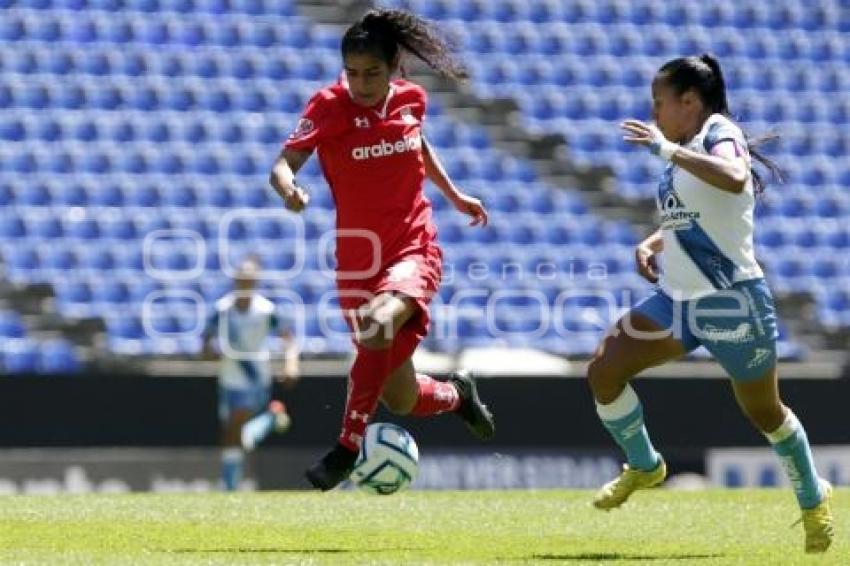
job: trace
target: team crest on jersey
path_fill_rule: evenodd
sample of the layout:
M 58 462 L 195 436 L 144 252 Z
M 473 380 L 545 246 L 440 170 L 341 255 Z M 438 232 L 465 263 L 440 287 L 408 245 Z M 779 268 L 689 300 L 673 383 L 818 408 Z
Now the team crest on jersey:
M 358 128 L 369 128 L 370 126 L 370 122 L 368 118 L 369 117 L 355 117 L 354 120 L 355 126 Z
M 683 209 L 684 207 L 680 198 L 675 191 L 670 190 L 670 191 L 664 194 L 662 204 L 662 210 L 666 212 L 675 209 Z
M 314 124 L 310 119 L 306 118 L 301 118 L 297 124 L 295 128 L 290 137 L 293 139 L 298 139 L 303 137 L 307 135 L 314 130 Z
M 688 211 L 686 206 L 681 197 L 673 187 L 673 167 L 668 167 L 665 171 L 659 186 L 659 203 L 661 211 L 660 218 L 660 222 L 662 229 L 669 229 L 678 230 L 690 228 L 691 222 L 700 218 L 700 213 L 696 212 Z

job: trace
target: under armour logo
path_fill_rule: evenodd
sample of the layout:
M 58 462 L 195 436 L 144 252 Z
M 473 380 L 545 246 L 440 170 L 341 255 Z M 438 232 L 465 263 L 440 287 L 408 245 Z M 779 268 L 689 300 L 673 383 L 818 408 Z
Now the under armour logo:
M 349 419 L 354 421 L 361 420 L 364 424 L 368 423 L 369 417 L 369 413 L 361 413 L 355 410 L 351 410 L 349 414 Z
M 354 119 L 355 125 L 356 127 L 361 128 L 368 128 L 370 127 L 370 123 L 368 118 L 366 117 L 355 117 Z

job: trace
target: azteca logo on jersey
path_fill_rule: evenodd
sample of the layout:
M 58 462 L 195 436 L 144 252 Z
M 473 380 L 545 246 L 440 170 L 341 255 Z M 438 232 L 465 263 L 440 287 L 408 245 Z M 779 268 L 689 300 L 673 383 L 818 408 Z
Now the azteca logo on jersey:
M 659 186 L 659 198 L 661 211 L 660 222 L 662 229 L 669 229 L 678 230 L 691 228 L 691 221 L 700 219 L 700 213 L 696 212 L 688 211 L 680 196 L 673 187 L 673 167 L 668 167 L 665 171 Z
M 368 159 L 385 157 L 410 151 L 419 151 L 421 148 L 421 135 L 417 132 L 416 134 L 405 136 L 401 139 L 394 142 L 389 142 L 382 138 L 377 144 L 356 147 L 352 149 L 351 154 L 352 158 L 359 161 Z

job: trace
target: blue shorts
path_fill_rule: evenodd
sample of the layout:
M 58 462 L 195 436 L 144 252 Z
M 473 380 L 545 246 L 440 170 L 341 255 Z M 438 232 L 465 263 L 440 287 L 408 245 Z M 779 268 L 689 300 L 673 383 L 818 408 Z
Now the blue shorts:
M 231 413 L 237 410 L 246 410 L 252 413 L 258 413 L 265 410 L 271 400 L 271 387 L 254 387 L 242 389 L 219 387 L 219 416 L 220 420 L 225 421 L 229 420 Z
M 763 278 L 737 282 L 729 289 L 688 301 L 676 301 L 660 290 L 636 305 L 632 310 L 643 315 L 656 323 L 681 342 L 686 351 L 690 352 L 702 345 L 710 352 L 733 379 L 742 381 L 758 379 L 776 363 L 776 339 L 778 335 L 775 309 L 772 296 Z

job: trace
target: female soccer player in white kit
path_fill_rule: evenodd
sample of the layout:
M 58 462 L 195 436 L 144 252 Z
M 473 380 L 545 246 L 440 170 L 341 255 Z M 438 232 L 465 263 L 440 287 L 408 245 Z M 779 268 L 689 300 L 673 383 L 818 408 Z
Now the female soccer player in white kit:
M 661 484 L 666 476 L 666 464 L 652 445 L 644 423 L 641 403 L 628 381 L 641 371 L 679 357 L 703 344 L 731 376 L 735 397 L 744 414 L 764 434 L 785 466 L 801 508 L 806 552 L 825 552 L 833 538 L 833 520 L 830 508 L 831 485 L 817 476 L 805 430 L 793 412 L 782 403 L 778 391 L 776 357 L 776 320 L 773 300 L 753 251 L 753 215 L 756 193 L 764 189 L 763 179 L 751 168 L 753 156 L 775 172 L 775 165 L 763 157 L 730 118 L 724 79 L 718 61 L 710 55 L 673 59 L 661 67 L 652 84 L 653 116 L 655 125 L 629 119 L 622 124 L 626 141 L 644 146 L 667 163 L 656 193 L 661 227 L 637 246 L 636 256 L 639 272 L 652 283 L 660 280 L 660 289 L 625 315 L 601 342 L 588 368 L 588 378 L 602 422 L 629 459 L 621 475 L 601 488 L 594 500 L 595 507 L 608 510 L 620 506 L 636 490 Z M 663 256 L 663 270 L 655 261 Z
M 218 357 L 212 350 L 213 341 L 217 339 L 221 354 L 218 373 L 219 391 L 219 415 L 222 425 L 222 482 L 225 489 L 231 491 L 238 489 L 241 480 L 245 453 L 252 451 L 271 431 L 284 432 L 289 428 L 290 419 L 282 402 L 272 399 L 273 373 L 270 361 L 271 355 L 268 343 L 269 335 L 278 334 L 286 346 L 284 363 L 278 376 L 284 384 L 292 385 L 298 380 L 298 347 L 289 330 L 282 326 L 273 303 L 256 290 L 261 267 L 258 259 L 252 256 L 241 261 L 235 280 L 235 289 L 217 301 L 204 334 L 203 350 L 206 358 Z

